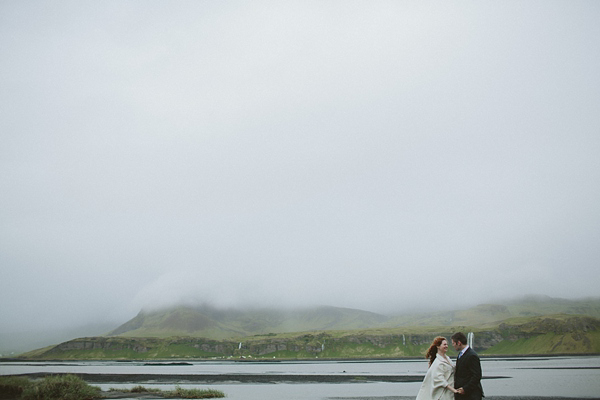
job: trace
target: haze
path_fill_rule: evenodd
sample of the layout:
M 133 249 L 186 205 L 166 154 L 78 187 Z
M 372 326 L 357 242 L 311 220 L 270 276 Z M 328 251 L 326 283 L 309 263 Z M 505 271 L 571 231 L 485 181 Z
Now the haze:
M 287 1 L 283 2 L 117 1 L 1 2 L 0 8 L 0 332 L 65 328 L 100 321 L 126 322 L 142 308 L 206 301 L 219 306 L 305 306 L 322 304 L 390 313 L 404 310 L 457 308 L 505 297 L 536 294 L 565 298 L 597 296 L 600 273 L 600 3 L 592 1 L 410 2 Z

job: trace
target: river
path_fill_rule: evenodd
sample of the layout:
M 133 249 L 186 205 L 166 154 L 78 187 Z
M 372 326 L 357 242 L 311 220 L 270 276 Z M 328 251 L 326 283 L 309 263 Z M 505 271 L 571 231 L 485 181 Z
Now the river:
M 0 375 L 47 373 L 76 373 L 89 375 L 89 383 L 100 387 L 104 390 L 111 388 L 128 388 L 138 385 L 171 389 L 177 384 L 184 388 L 210 388 L 224 391 L 230 400 L 314 400 L 364 398 L 375 399 L 390 399 L 402 397 L 415 397 L 427 368 L 427 360 L 351 361 L 284 361 L 262 362 L 220 361 L 215 360 L 180 363 L 108 362 L 25 362 L 9 361 L 0 363 Z M 600 357 L 596 356 L 571 357 L 482 358 L 484 392 L 489 397 L 504 396 L 525 397 L 538 396 L 547 397 L 600 398 Z M 390 382 L 379 378 L 387 376 L 398 379 L 407 378 L 408 382 Z M 201 381 L 212 376 L 229 378 L 206 382 Z M 318 383 L 316 378 L 331 378 L 329 382 Z M 125 374 L 129 380 L 112 379 Z M 344 381 L 347 377 L 360 377 L 350 382 Z M 270 377 L 278 383 L 264 383 Z M 186 376 L 191 379 L 183 380 L 175 376 Z

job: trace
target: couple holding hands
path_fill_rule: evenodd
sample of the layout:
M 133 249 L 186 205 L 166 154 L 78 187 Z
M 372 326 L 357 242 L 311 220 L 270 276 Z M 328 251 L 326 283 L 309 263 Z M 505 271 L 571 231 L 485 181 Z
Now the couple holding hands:
M 417 396 L 416 400 L 481 400 L 484 396 L 481 384 L 482 373 L 480 359 L 476 352 L 467 345 L 467 337 L 461 332 L 456 332 L 451 338 L 453 347 L 459 353 L 455 366 L 446 354 L 448 347 L 448 343 L 445 337 L 436 337 L 425 355 L 429 360 L 429 367 Z

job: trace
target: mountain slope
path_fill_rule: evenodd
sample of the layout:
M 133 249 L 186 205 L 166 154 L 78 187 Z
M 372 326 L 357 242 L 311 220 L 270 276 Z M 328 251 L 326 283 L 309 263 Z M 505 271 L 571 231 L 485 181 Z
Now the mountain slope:
M 110 332 L 108 336 L 148 337 L 191 336 L 218 339 L 241 337 L 259 334 L 322 330 L 363 329 L 380 325 L 389 319 L 385 316 L 366 311 L 343 308 L 329 307 L 320 307 L 286 312 L 281 310 L 261 309 L 238 310 L 232 309 L 218 309 L 207 306 L 199 307 L 180 307 L 150 312 L 142 311 L 134 318 Z
M 377 358 L 422 357 L 434 337 L 440 335 L 447 337 L 459 329 L 474 333 L 474 347 L 482 355 L 600 354 L 600 319 L 591 317 L 560 314 L 544 316 L 512 318 L 504 322 L 477 327 L 446 326 L 442 327 L 411 327 L 379 329 L 323 331 L 260 335 L 255 335 L 244 338 L 216 340 L 199 337 L 146 338 L 138 337 L 96 337 L 76 339 L 48 348 L 22 355 L 25 359 L 157 359 L 229 358 L 303 359 L 326 358 Z M 451 349 L 450 353 L 453 357 L 456 353 Z
M 569 300 L 537 296 L 529 296 L 521 299 L 480 305 L 464 310 L 406 314 L 391 317 L 365 311 L 332 307 L 321 307 L 291 311 L 256 309 L 220 309 L 208 306 L 194 307 L 178 307 L 157 311 L 142 311 L 135 317 L 108 333 L 108 337 L 138 338 L 156 338 L 178 337 L 201 338 L 217 340 L 230 339 L 239 342 L 240 338 L 261 335 L 269 337 L 284 335 L 291 337 L 299 332 L 332 331 L 347 331 L 374 330 L 385 332 L 391 329 L 401 331 L 406 334 L 413 332 L 451 332 L 453 327 L 465 331 L 472 331 L 524 317 L 528 318 L 556 314 L 600 317 L 600 298 Z M 47 331 L 34 334 L 36 342 L 24 343 L 28 338 L 23 334 L 0 340 L 6 346 L 20 346 L 18 353 L 78 337 L 100 335 L 109 330 L 105 328 L 62 337 L 58 340 L 52 340 Z M 524 351 L 511 345 L 501 351 L 516 354 Z
M 460 310 L 409 314 L 391 317 L 371 312 L 353 309 L 326 306 L 290 311 L 271 309 L 221 309 L 205 305 L 197 307 L 178 307 L 154 311 L 141 311 L 137 316 L 110 332 L 108 336 L 148 337 L 190 336 L 217 339 L 236 338 L 260 334 L 333 330 L 354 330 L 358 329 L 430 326 L 480 326 L 518 317 L 530 317 L 555 314 L 583 315 L 600 318 L 600 298 L 573 300 L 529 296 L 521 299 L 503 302 L 499 304 L 483 304 L 464 310 Z
M 483 304 L 464 310 L 447 311 L 400 315 L 390 318 L 384 325 L 388 327 L 415 326 L 448 326 L 452 325 L 465 326 L 477 326 L 483 324 L 501 321 L 509 318 L 522 317 L 530 317 L 555 314 L 583 315 L 600 318 L 600 298 L 594 298 L 574 300 L 561 299 L 544 296 L 527 296 L 522 298 L 508 301 L 499 302 L 495 304 Z

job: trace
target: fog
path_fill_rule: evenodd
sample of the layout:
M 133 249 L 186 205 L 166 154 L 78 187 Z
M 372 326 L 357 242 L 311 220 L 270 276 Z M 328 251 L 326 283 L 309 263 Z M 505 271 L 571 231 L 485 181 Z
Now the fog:
M 600 4 L 592 1 L 414 2 L 276 1 L 104 1 L 2 2 L 0 8 L 0 332 L 66 328 L 107 321 L 119 324 L 135 316 L 140 309 L 203 301 L 219 306 L 307 306 L 323 304 L 385 313 L 466 307 L 497 298 L 535 294 L 566 298 L 597 296 L 600 271 Z

